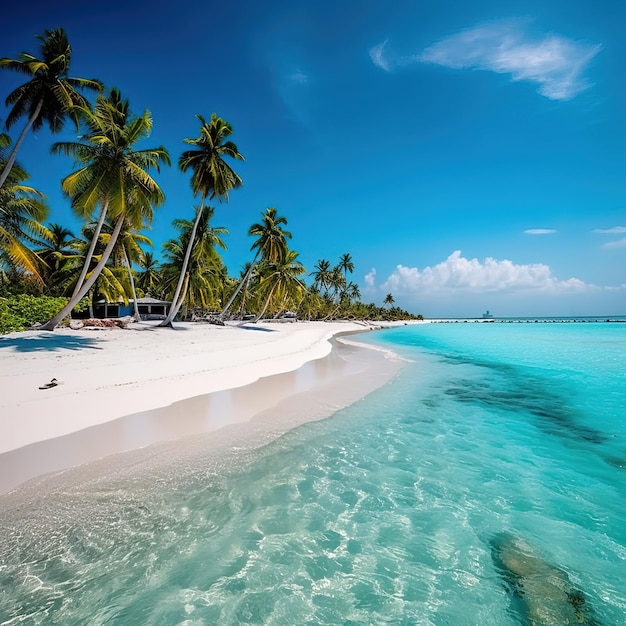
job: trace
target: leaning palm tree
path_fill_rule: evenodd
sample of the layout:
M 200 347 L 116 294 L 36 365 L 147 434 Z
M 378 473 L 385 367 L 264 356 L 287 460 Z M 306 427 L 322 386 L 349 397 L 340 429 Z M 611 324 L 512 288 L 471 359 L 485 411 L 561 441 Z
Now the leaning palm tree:
M 170 164 L 169 153 L 162 147 L 137 150 L 136 143 L 150 135 L 153 120 L 147 110 L 140 118 L 131 114 L 127 100 L 123 99 L 117 89 L 112 89 L 108 97 L 99 96 L 93 113 L 83 107 L 81 114 L 85 119 L 89 131 L 79 142 L 61 142 L 53 145 L 53 152 L 72 156 L 81 167 L 62 181 L 62 189 L 71 198 L 74 211 L 84 218 L 90 218 L 100 207 L 100 215 L 77 287 L 68 304 L 42 328 L 53 330 L 63 318 L 69 314 L 74 306 L 90 289 L 107 262 L 125 223 L 136 229 L 152 222 L 152 208 L 161 205 L 165 199 L 164 194 L 148 171 L 153 168 L 159 171 L 161 163 Z M 87 273 L 100 231 L 107 215 L 113 221 L 114 227 L 109 241 L 98 263 L 87 279 Z
M 134 317 L 137 322 L 141 320 L 138 306 L 134 272 L 132 267 L 132 263 L 138 263 L 143 255 L 142 245 L 151 246 L 153 245 L 152 241 L 146 236 L 138 233 L 136 228 L 126 221 L 119 236 L 111 255 L 114 265 L 126 268 L 129 290 L 133 301 Z
M 60 28 L 45 31 L 45 36 L 36 36 L 40 41 L 40 59 L 27 52 L 21 52 L 17 60 L 6 58 L 0 59 L 0 68 L 14 71 L 28 76 L 30 80 L 11 92 L 6 99 L 6 105 L 13 106 L 6 121 L 7 129 L 11 128 L 20 117 L 27 116 L 27 121 L 0 175 L 0 187 L 2 187 L 14 164 L 18 152 L 29 130 L 38 131 L 45 123 L 54 134 L 62 130 L 66 116 L 73 116 L 74 106 L 87 107 L 87 100 L 78 92 L 85 89 L 101 91 L 103 83 L 94 79 L 73 78 L 68 76 L 71 62 L 72 50 L 64 30 Z
M 95 222 L 83 225 L 80 236 L 74 238 L 68 246 L 69 250 L 58 278 L 58 287 L 62 293 L 71 293 L 79 277 L 91 246 L 96 228 Z M 89 310 L 89 316 L 93 318 L 93 305 L 97 294 L 111 301 L 127 299 L 127 291 L 123 273 L 113 265 L 113 258 L 109 258 L 107 263 L 90 289 L 88 293 L 90 305 Z M 113 231 L 113 225 L 107 220 L 99 235 L 96 247 L 91 259 L 89 277 L 101 258 Z
M 216 198 L 227 201 L 229 192 L 242 185 L 242 179 L 223 158 L 228 157 L 241 161 L 245 158 L 240 154 L 236 145 L 227 139 L 233 132 L 230 124 L 213 113 L 208 123 L 202 115 L 197 115 L 201 125 L 199 138 L 193 139 L 184 139 L 185 143 L 192 145 L 193 149 L 183 152 L 179 159 L 179 167 L 182 172 L 192 169 L 191 184 L 194 195 L 200 196 L 200 205 L 197 209 L 193 229 L 190 236 L 173 300 L 173 304 L 167 317 L 159 326 L 171 326 L 181 304 L 180 297 L 198 225 L 201 218 L 206 200 Z
M 248 231 L 248 235 L 258 237 L 249 249 L 256 250 L 254 258 L 247 271 L 240 282 L 237 288 L 220 314 L 221 318 L 225 316 L 242 288 L 248 286 L 251 275 L 261 255 L 262 260 L 271 263 L 275 263 L 284 257 L 287 251 L 287 240 L 293 236 L 289 231 L 285 231 L 281 226 L 287 224 L 287 219 L 283 216 L 278 216 L 276 207 L 268 207 L 262 217 L 261 222 L 253 224 Z
M 214 215 L 215 209 L 205 205 L 202 211 L 192 246 L 184 277 L 183 286 L 178 301 L 173 301 L 172 306 L 179 310 L 184 305 L 188 308 L 208 308 L 216 303 L 216 291 L 223 278 L 223 266 L 221 258 L 216 248 L 227 249 L 221 235 L 228 234 L 228 230 L 222 227 L 211 227 L 210 222 Z M 194 228 L 195 222 L 177 219 L 172 223 L 180 233 L 178 238 L 165 242 L 163 246 L 166 261 L 163 265 L 164 287 L 175 290 Z

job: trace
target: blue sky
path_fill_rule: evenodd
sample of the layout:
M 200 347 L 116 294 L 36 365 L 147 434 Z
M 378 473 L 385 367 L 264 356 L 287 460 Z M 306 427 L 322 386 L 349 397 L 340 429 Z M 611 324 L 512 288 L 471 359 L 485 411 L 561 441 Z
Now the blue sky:
M 478 316 L 487 308 L 497 315 L 626 315 L 626 83 L 624 77 L 626 5 L 621 0 L 492 2 L 380 0 L 303 2 L 242 0 L 236 3 L 151 1 L 92 3 L 70 0 L 3 9 L 3 37 L 0 56 L 14 57 L 22 50 L 37 52 L 36 34 L 61 25 L 68 33 L 73 49 L 72 75 L 97 78 L 121 90 L 138 114 L 149 108 L 154 118 L 154 133 L 144 147 L 164 144 L 176 162 L 184 146 L 181 139 L 199 135 L 195 113 L 220 115 L 233 125 L 233 138 L 247 162 L 237 166 L 245 185 L 217 208 L 215 224 L 230 229 L 224 260 L 234 276 L 251 256 L 247 229 L 269 205 L 288 218 L 292 243 L 309 272 L 321 257 L 335 262 L 343 252 L 352 254 L 363 300 L 379 302 L 391 291 L 398 305 L 426 316 Z M 48 195 L 53 220 L 78 228 L 58 182 L 73 170 L 71 159 L 49 155 L 50 142 L 72 137 L 72 127 L 53 138 L 45 131 L 29 136 L 19 156 L 37 187 Z M 175 217 L 192 218 L 194 202 L 187 177 L 172 166 L 157 176 L 168 200 L 157 212 L 151 235 L 156 249 L 172 235 L 171 222 Z M 24 80 L 4 71 L 0 74 L 1 98 Z

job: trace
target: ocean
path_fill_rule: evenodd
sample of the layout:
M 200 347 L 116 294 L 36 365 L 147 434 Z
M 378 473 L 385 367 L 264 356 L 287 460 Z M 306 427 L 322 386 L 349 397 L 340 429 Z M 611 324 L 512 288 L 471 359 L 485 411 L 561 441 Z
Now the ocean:
M 427 625 L 626 624 L 626 323 L 438 323 L 401 327 L 357 336 L 357 340 L 396 352 L 407 364 L 390 383 L 328 419 L 300 426 L 260 449 L 230 448 L 159 466 L 138 467 L 130 473 L 92 476 L 85 482 L 58 486 L 0 512 L 0 624 L 124 625 L 261 624 L 422 624 Z

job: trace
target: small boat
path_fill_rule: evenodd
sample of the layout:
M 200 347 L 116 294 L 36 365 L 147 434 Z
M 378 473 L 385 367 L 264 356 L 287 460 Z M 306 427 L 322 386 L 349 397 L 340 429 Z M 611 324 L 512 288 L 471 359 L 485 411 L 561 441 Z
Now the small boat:
M 482 319 L 493 319 L 493 315 L 491 314 L 489 310 L 486 311 L 486 312 L 482 314 Z

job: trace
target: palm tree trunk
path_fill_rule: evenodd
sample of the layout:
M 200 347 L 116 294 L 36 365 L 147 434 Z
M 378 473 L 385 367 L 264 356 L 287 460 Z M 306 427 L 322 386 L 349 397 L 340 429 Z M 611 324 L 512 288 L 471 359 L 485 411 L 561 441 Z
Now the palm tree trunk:
M 73 295 L 67 305 L 53 318 L 41 327 L 41 330 L 54 330 L 59 323 L 68 315 L 69 315 L 74 307 L 80 300 L 91 288 L 95 283 L 106 264 L 116 243 L 122 228 L 124 221 L 124 216 L 120 215 L 117 220 L 109 241 L 104 251 L 100 260 L 92 272 L 90 277 L 86 280 L 80 289 L 77 294 Z
M 258 315 L 254 321 L 255 322 L 259 321 L 262 318 L 266 311 L 269 305 L 275 289 L 276 285 L 274 285 L 270 291 L 262 312 Z
M 19 137 L 0 176 L 0 188 L 2 187 L 12 168 L 17 156 L 17 154 L 27 134 L 40 112 L 43 105 L 43 98 L 41 98 Z
M 190 278 L 189 272 L 187 272 L 185 278 L 179 301 L 176 307 L 176 311 L 175 316 L 177 315 L 180 309 L 183 305 L 185 301 L 188 291 L 189 286 Z
M 90 244 L 81 273 L 75 286 L 72 296 L 73 297 L 77 294 L 84 282 L 95 250 L 108 209 L 108 199 L 101 209 L 99 220 L 91 240 Z
M 135 321 L 139 322 L 141 319 L 138 307 L 136 291 L 134 278 L 131 265 L 127 254 L 125 246 L 123 244 L 122 248 L 124 256 L 124 260 L 128 269 L 134 308 L 134 313 Z
M 194 243 L 197 229 L 204 207 L 204 197 L 198 210 L 183 262 L 177 286 L 172 302 L 172 306 L 166 318 L 158 327 L 172 327 L 172 322 L 178 312 L 182 303 L 178 302 L 185 277 L 191 253 Z
M 249 280 L 256 263 L 259 252 L 255 256 L 251 265 L 245 275 L 240 282 L 235 291 L 222 311 L 219 316 L 220 321 L 226 315 L 235 299 L 241 290 L 244 284 L 246 284 Z

